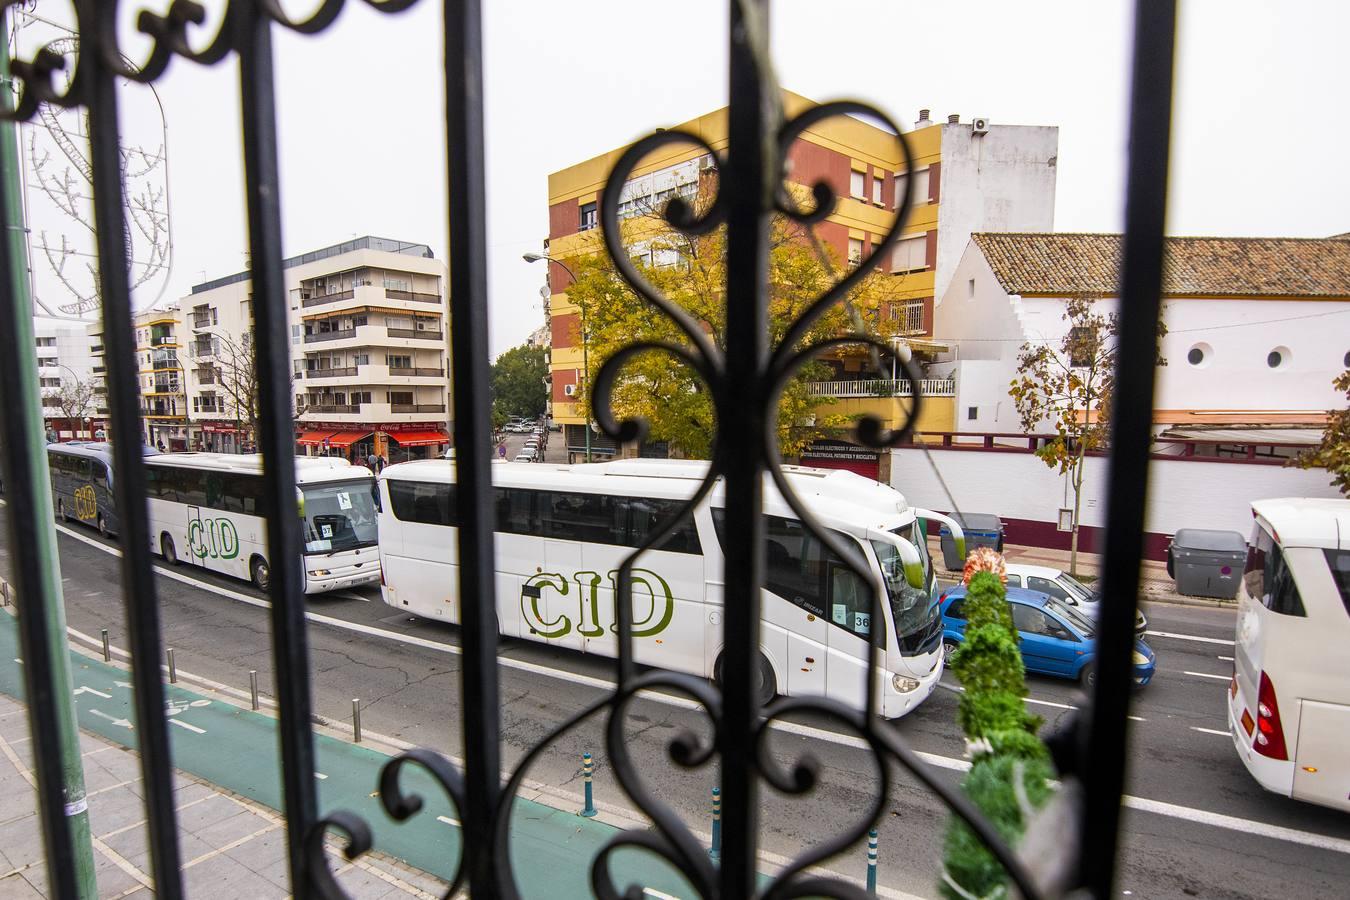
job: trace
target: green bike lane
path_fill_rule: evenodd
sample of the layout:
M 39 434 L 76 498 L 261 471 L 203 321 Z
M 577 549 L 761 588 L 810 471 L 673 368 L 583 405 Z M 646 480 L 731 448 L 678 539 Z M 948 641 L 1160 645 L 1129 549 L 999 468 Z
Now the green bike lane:
M 370 825 L 375 849 L 447 881 L 454 878 L 461 852 L 460 815 L 434 779 L 414 763 L 403 766 L 400 783 L 404 793 L 421 795 L 424 807 L 413 819 L 398 824 L 383 811 L 378 794 L 379 772 L 391 757 L 379 751 L 318 733 L 314 736 L 321 816 L 342 808 L 358 814 Z M 280 812 L 282 792 L 276 719 L 172 684 L 164 685 L 175 767 Z M 590 897 L 590 864 L 602 847 L 620 830 L 611 825 L 522 798 L 514 802 L 509 850 L 516 879 L 523 896 L 559 898 Z M 73 698 L 80 727 L 133 750 L 137 744 L 129 672 L 71 650 Z M 648 887 L 652 893 L 686 897 L 696 894 L 684 879 L 651 855 L 623 848 L 610 857 L 618 888 L 633 882 Z M 24 695 L 16 622 L 11 615 L 0 614 L 0 691 L 22 702 Z

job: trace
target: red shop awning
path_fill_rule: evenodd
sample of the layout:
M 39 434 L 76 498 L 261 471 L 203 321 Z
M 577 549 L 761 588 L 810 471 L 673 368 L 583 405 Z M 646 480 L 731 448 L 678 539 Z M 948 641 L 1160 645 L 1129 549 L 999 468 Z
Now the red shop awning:
M 325 439 L 333 433 L 324 431 L 308 431 L 302 433 L 297 439 L 297 443 L 301 445 L 322 445 Z
M 402 432 L 390 432 L 388 436 L 400 445 L 405 447 L 434 445 L 449 442 L 449 437 L 445 432 L 433 430 L 425 430 L 415 431 L 411 430 Z
M 369 430 L 361 431 L 340 432 L 332 434 L 327 437 L 327 445 L 331 447 L 347 447 L 374 433 Z

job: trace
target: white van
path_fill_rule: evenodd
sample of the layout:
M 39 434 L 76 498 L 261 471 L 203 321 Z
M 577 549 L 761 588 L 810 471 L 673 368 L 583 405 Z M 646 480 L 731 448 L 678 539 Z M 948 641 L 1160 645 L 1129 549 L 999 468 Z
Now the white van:
M 1239 755 L 1252 775 L 1265 789 L 1300 800 L 1350 811 L 1350 627 L 1350 501 L 1322 499 L 1278 499 L 1253 502 L 1255 523 L 1242 585 L 1235 643 L 1235 672 L 1229 688 L 1228 715 L 1231 735 Z

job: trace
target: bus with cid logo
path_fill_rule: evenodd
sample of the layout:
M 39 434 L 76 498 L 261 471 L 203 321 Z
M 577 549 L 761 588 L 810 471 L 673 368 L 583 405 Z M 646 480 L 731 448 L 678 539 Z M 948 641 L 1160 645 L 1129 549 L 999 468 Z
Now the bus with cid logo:
M 788 466 L 785 477 L 811 513 L 866 561 L 869 577 L 861 578 L 806 528 L 767 477 L 764 498 L 767 568 L 762 600 L 761 646 L 755 666 L 755 686 L 761 703 L 776 695 L 824 695 L 862 709 L 868 677 L 878 678 L 880 714 L 894 719 L 916 708 L 935 688 L 943 669 L 942 623 L 935 597 L 935 578 L 921 519 L 934 518 L 951 525 L 962 546 L 965 536 L 947 517 L 910 507 L 900 492 L 854 473 Z M 617 655 L 615 604 L 617 570 L 633 549 L 672 520 L 705 476 L 706 462 L 634 459 L 582 465 L 492 465 L 495 523 L 497 621 L 502 635 L 610 657 Z M 638 558 L 632 576 L 634 654 L 637 662 L 720 681 L 722 658 L 724 488 L 719 482 L 676 531 Z M 379 538 L 384 602 L 402 612 L 450 623 L 459 623 L 454 462 L 432 459 L 389 466 L 380 476 Z M 870 600 L 874 587 L 881 590 L 882 623 L 872 622 Z M 873 657 L 868 647 L 874 625 L 882 630 L 882 652 Z
M 262 456 L 185 451 L 146 458 L 146 474 L 152 551 L 160 553 L 169 565 L 184 564 L 250 581 L 261 590 L 267 590 L 273 561 L 268 559 L 266 527 L 259 504 L 263 495 Z M 301 564 L 305 594 L 311 594 L 379 582 L 374 476 L 369 470 L 335 457 L 296 458 L 297 507 L 303 526 L 303 558 L 286 564 Z

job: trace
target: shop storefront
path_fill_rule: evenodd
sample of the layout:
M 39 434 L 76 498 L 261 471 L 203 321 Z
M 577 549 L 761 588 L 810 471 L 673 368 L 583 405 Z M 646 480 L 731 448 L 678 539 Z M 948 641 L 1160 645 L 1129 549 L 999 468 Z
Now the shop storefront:
M 296 438 L 298 454 L 312 456 L 340 456 L 355 464 L 365 464 L 372 455 L 383 459 L 389 464 L 419 459 L 439 458 L 450 444 L 450 436 L 443 429 L 391 426 L 386 430 L 340 430 L 329 428 L 316 428 L 300 432 Z
M 815 468 L 847 470 L 874 480 L 881 480 L 881 454 L 875 450 L 841 440 L 824 439 L 816 441 L 803 450 L 800 456 L 801 465 Z

